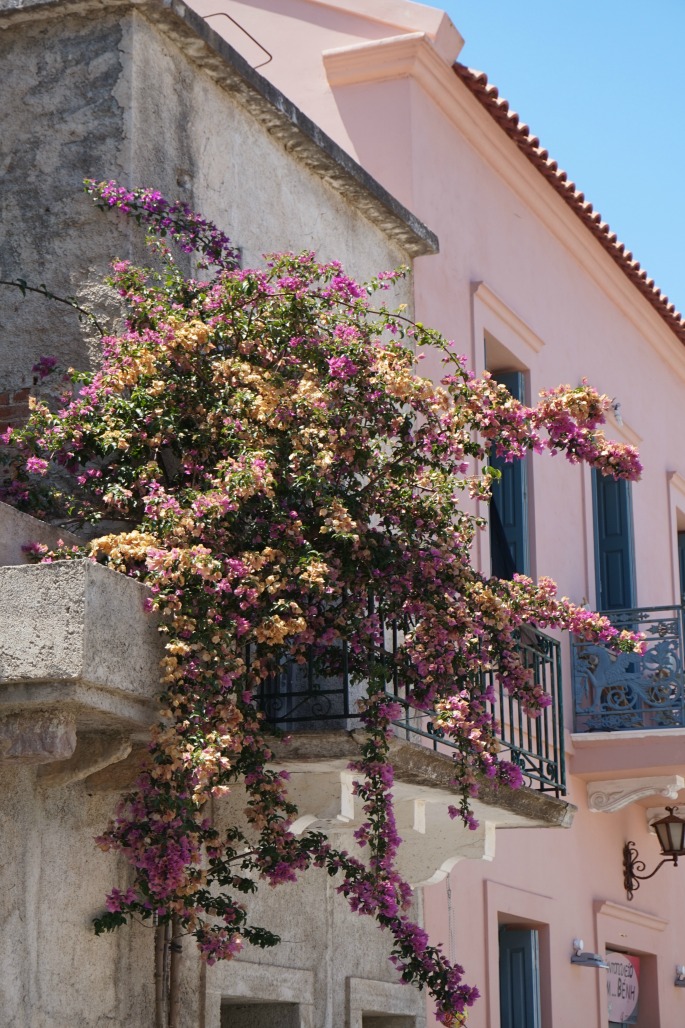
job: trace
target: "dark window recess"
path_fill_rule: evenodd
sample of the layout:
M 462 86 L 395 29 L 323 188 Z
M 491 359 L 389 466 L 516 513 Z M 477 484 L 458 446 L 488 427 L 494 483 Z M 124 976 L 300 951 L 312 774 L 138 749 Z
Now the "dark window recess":
M 221 1005 L 221 1028 L 300 1028 L 301 1021 L 298 1004 L 249 1002 L 242 1001 L 236 1003 L 226 1002 Z
M 412 1016 L 398 1015 L 372 1014 L 374 1015 L 363 1014 L 362 1019 L 362 1028 L 415 1028 L 416 1024 L 416 1018 Z
M 502 1028 L 540 1028 L 541 1022 L 540 992 L 539 949 L 538 931 L 531 929 L 521 929 L 502 926 L 499 932 L 500 1023 Z
M 527 463 L 525 459 L 508 462 L 502 457 L 497 455 L 493 446 L 489 459 L 490 465 L 500 472 L 501 478 L 492 484 L 492 498 L 490 504 L 491 571 L 493 575 L 505 579 L 511 579 L 514 573 L 528 574 Z M 524 402 L 524 373 L 515 372 L 492 372 L 494 380 L 505 386 L 514 398 Z
M 491 557 L 491 574 L 501 579 L 511 580 L 516 570 L 515 561 L 501 520 L 496 502 L 493 498 L 490 504 L 490 535 Z
M 593 485 L 597 604 L 601 611 L 628 609 L 635 606 L 635 586 L 632 513 L 630 487 L 628 482 L 607 477 L 594 469 Z

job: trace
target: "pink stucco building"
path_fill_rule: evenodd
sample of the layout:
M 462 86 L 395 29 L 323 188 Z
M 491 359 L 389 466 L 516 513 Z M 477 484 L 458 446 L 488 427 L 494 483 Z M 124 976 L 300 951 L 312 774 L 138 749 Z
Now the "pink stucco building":
M 606 610 L 629 609 L 622 622 L 648 632 L 649 656 L 641 662 L 614 662 L 604 652 L 573 651 L 567 638 L 560 640 L 567 798 L 576 808 L 571 827 L 483 828 L 480 845 L 450 855 L 424 890 L 425 919 L 433 940 L 441 940 L 483 995 L 469 1017 L 471 1028 L 603 1028 L 620 1021 L 648 1028 L 674 1028 L 685 1021 L 685 989 L 677 988 L 676 965 L 685 964 L 685 873 L 667 865 L 628 900 L 623 880 L 622 849 L 630 840 L 651 872 L 661 856 L 650 822 L 685 795 L 685 728 L 681 604 L 685 525 L 685 322 L 484 76 L 457 63 L 462 39 L 440 10 L 401 0 L 192 0 L 194 9 L 399 200 L 440 236 L 440 253 L 415 260 L 414 293 L 415 315 L 458 341 L 476 371 L 490 369 L 527 400 L 559 382 L 578 383 L 584 376 L 616 401 L 610 435 L 639 447 L 645 468 L 642 480 L 631 488 L 609 486 L 561 460 L 533 457 L 518 476 L 507 472 L 496 502 L 503 532 L 483 533 L 474 559 L 484 572 L 506 560 L 519 571 L 552 576 L 573 600 Z M 585 950 L 609 956 L 610 970 L 571 962 L 574 939 L 583 939 Z

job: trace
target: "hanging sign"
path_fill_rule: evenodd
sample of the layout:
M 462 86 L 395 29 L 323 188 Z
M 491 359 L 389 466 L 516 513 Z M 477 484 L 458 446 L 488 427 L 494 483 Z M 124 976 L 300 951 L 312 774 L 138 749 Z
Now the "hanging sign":
M 609 951 L 606 955 L 606 962 L 610 965 L 607 974 L 607 985 L 609 1022 L 617 1024 L 634 1024 L 637 1020 L 638 1012 L 640 959 L 636 956 Z

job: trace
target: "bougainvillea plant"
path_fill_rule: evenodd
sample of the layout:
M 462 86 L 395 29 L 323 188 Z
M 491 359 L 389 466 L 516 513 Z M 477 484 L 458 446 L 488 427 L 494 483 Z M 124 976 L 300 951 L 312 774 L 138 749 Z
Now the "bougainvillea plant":
M 519 662 L 514 637 L 522 624 L 561 628 L 629 650 L 640 647 L 635 636 L 617 633 L 607 620 L 557 597 L 550 580 L 494 580 L 474 570 L 469 553 L 480 523 L 471 498 L 488 498 L 492 473 L 486 463 L 493 446 L 510 461 L 544 449 L 619 478 L 637 478 L 641 468 L 634 450 L 607 441 L 599 428 L 610 402 L 587 385 L 552 389 L 529 409 L 488 376 L 473 378 L 449 341 L 373 299 L 398 278 L 393 272 L 360 286 L 337 263 L 319 264 L 312 253 L 273 256 L 261 270 L 241 270 L 231 242 L 210 223 L 154 192 L 88 182 L 94 201 L 143 222 L 156 240 L 156 270 L 115 263 L 111 280 L 129 312 L 126 330 L 104 338 L 102 364 L 95 373 L 72 372 L 61 400 L 36 398 L 26 427 L 5 432 L 6 500 L 47 519 L 126 522 L 125 531 L 41 556 L 45 559 L 89 558 L 146 583 L 165 638 L 160 720 L 152 732 L 148 761 L 99 843 L 122 853 L 133 868 L 131 887 L 111 893 L 97 929 L 111 929 L 133 917 L 179 920 L 209 963 L 235 955 L 245 942 L 271 946 L 277 937 L 250 923 L 244 895 L 262 883 L 288 882 L 311 866 L 326 867 L 353 908 L 374 917 L 392 936 L 392 958 L 403 980 L 430 989 L 442 1024 L 461 1025 L 477 993 L 407 914 L 411 891 L 395 869 L 399 840 L 394 823 L 389 745 L 399 708 L 387 690 L 391 676 L 400 675 L 412 707 L 429 713 L 455 748 L 454 779 L 461 801 L 451 812 L 473 827 L 470 800 L 484 777 L 517 786 L 521 772 L 498 757 L 497 732 L 484 672 L 491 670 L 532 716 L 550 702 Z M 351 679 L 366 686 L 359 712 L 367 740 L 354 769 L 365 816 L 353 855 L 337 850 L 320 833 L 291 834 L 296 809 L 288 800 L 286 774 L 275 767 L 259 701 L 261 687 L 286 661 L 311 662 L 320 675 L 339 675 L 343 641 Z M 246 809 L 240 822 L 220 831 L 210 816 L 210 797 L 220 797 L 238 783 L 246 789 Z M 392 665 L 378 658 L 383 642 L 382 617 L 405 626 Z M 194 252 L 205 282 L 182 275 L 166 243 Z M 444 371 L 438 383 L 417 374 L 422 350 L 440 353 Z M 54 360 L 37 365 L 37 379 L 49 378 Z

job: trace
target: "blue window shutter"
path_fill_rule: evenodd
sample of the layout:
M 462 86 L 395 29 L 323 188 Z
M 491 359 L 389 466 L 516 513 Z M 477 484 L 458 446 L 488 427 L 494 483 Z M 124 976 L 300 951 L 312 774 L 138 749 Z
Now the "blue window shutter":
M 500 1028 L 541 1028 L 540 998 L 539 945 L 537 931 L 529 929 L 514 929 L 502 927 L 499 933 Z
M 598 609 L 605 611 L 631 608 L 635 606 L 635 583 L 631 496 L 628 482 L 605 476 L 594 470 L 593 479 L 597 601 Z
M 527 469 L 525 460 L 506 461 L 496 455 L 493 448 L 489 459 L 490 465 L 500 471 L 501 479 L 493 483 L 492 490 L 491 533 L 492 573 L 503 578 L 511 578 L 514 572 L 525 574 L 529 572 L 528 549 L 527 485 Z M 522 372 L 493 372 L 493 379 L 506 387 L 514 398 L 524 402 L 524 376 Z

